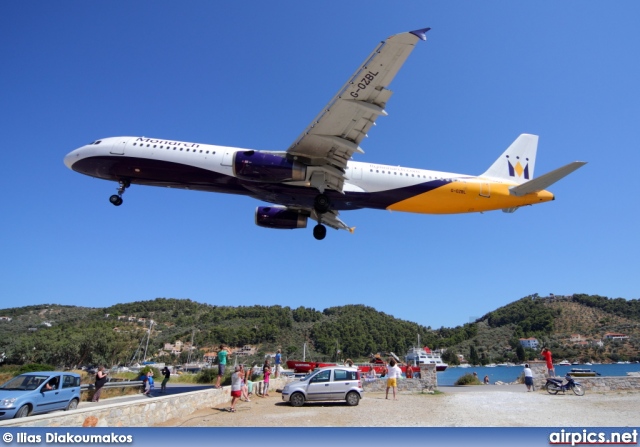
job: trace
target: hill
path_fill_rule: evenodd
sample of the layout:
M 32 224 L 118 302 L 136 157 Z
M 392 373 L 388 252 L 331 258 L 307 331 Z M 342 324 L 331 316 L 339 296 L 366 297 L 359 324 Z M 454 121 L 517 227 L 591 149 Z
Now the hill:
M 612 299 L 580 294 L 566 297 L 530 295 L 487 314 L 474 322 L 453 328 L 434 329 L 396 318 L 364 305 L 348 305 L 319 310 L 304 307 L 260 306 L 233 307 L 204 304 L 185 299 L 159 298 L 154 300 L 120 304 L 106 308 L 93 308 L 50 304 L 0 310 L 0 348 L 5 362 L 15 364 L 34 362 L 65 366 L 88 364 L 129 364 L 134 358 L 141 360 L 146 350 L 148 358 L 174 363 L 197 359 L 223 343 L 235 349 L 250 345 L 252 356 L 244 362 L 259 361 L 279 347 L 287 358 L 300 358 L 305 344 L 307 358 L 322 360 L 340 358 L 365 359 L 376 352 L 394 352 L 400 356 L 420 338 L 422 345 L 443 349 L 446 362 L 457 363 L 460 355 L 477 363 L 515 361 L 538 357 L 537 352 L 520 349 L 518 338 L 534 337 L 552 349 L 556 357 L 605 361 L 640 360 L 640 305 L 638 300 Z M 628 340 L 606 340 L 603 335 L 614 332 L 628 335 Z M 182 350 L 172 353 L 164 348 L 178 341 L 182 343 Z

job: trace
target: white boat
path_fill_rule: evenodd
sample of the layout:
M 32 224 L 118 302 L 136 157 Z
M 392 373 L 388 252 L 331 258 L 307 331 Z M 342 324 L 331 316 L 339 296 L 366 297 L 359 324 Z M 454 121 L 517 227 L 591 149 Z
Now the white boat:
M 567 366 L 571 366 L 571 363 L 567 360 L 566 359 L 562 361 L 557 364 L 558 365 Z
M 436 371 L 442 371 L 447 370 L 448 364 L 444 363 L 441 358 L 439 354 L 435 353 L 428 348 L 420 348 L 412 347 L 407 353 L 405 357 L 406 364 L 413 364 L 417 366 L 421 364 L 434 364 L 436 367 Z

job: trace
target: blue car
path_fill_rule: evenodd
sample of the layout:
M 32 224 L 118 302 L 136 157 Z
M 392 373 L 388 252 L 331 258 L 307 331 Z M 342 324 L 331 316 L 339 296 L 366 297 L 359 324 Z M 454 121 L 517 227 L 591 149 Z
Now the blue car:
M 71 410 L 77 408 L 81 394 L 80 377 L 77 373 L 52 371 L 34 372 L 18 375 L 0 387 L 0 420 L 24 417 L 59 410 Z

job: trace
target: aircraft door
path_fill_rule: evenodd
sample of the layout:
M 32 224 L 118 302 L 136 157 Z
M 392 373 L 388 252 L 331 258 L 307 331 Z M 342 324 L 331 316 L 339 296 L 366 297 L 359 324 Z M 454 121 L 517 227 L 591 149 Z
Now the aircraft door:
M 235 154 L 235 151 L 230 149 L 225 149 L 223 155 L 221 163 L 222 166 L 232 166 L 234 154 Z
M 480 185 L 480 190 L 479 195 L 482 197 L 490 198 L 490 183 L 484 182 L 483 181 Z
M 350 167 L 350 173 L 349 178 L 353 180 L 363 179 L 362 178 L 362 171 L 363 173 L 361 166 L 357 165 L 354 165 Z
M 124 155 L 125 151 L 125 147 L 127 143 L 127 139 L 122 138 L 124 139 L 116 139 L 110 151 L 111 154 L 122 155 Z

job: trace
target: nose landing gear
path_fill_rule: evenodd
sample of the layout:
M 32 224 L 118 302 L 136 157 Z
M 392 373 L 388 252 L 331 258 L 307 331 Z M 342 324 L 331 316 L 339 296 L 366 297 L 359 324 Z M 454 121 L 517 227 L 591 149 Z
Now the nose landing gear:
M 115 206 L 120 206 L 123 202 L 122 195 L 125 191 L 130 185 L 130 182 L 127 180 L 120 180 L 119 182 L 119 186 L 117 190 L 117 194 L 111 195 L 109 199 L 110 203 L 111 203 Z

